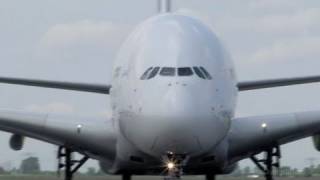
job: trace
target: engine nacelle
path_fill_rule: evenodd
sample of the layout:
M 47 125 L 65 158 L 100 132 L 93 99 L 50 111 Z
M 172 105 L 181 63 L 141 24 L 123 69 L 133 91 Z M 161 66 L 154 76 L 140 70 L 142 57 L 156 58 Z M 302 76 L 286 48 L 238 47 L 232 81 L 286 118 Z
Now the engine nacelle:
M 10 139 L 9 144 L 11 148 L 12 149 L 16 151 L 18 151 L 22 150 L 24 143 L 24 136 L 19 135 L 15 134 L 13 134 Z

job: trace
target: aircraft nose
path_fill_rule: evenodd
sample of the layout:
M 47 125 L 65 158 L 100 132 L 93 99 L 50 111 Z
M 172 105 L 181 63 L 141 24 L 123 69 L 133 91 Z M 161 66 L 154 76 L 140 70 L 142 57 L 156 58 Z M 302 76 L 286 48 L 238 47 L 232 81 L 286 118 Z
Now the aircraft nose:
M 186 87 L 182 86 L 170 87 L 162 96 L 160 96 L 144 100 L 145 105 L 140 115 L 135 122 L 131 121 L 130 125 L 126 130 L 127 137 L 141 150 L 149 154 L 156 156 L 162 155 L 169 151 L 179 154 L 192 154 L 201 153 L 208 150 L 214 146 L 216 142 L 217 124 L 215 124 L 215 119 L 210 106 L 207 102 L 207 98 L 194 92 Z
M 179 154 L 188 154 L 202 151 L 205 147 L 203 145 L 205 140 L 211 134 L 207 134 L 205 129 L 210 128 L 211 123 L 210 123 L 213 119 L 210 109 L 204 102 L 201 102 L 201 97 L 197 97 L 191 91 L 186 88 L 182 87 L 175 87 L 177 88 L 172 88 L 162 97 L 161 104 L 159 104 L 159 113 L 158 115 L 159 119 L 157 125 L 157 136 L 154 140 L 152 150 L 158 153 L 162 153 L 166 151 L 170 151 Z

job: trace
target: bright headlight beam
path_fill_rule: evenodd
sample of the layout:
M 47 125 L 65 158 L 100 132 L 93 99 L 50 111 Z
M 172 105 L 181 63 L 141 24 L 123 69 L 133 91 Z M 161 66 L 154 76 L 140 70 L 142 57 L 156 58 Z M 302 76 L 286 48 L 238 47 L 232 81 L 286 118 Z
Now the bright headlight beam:
M 175 164 L 171 162 L 170 162 L 168 163 L 167 164 L 167 168 L 169 169 L 171 169 L 175 168 Z
M 260 126 L 263 128 L 267 128 L 267 125 L 268 124 L 264 123 Z
M 262 123 L 261 125 L 262 129 L 266 129 L 268 126 L 268 124 L 266 123 Z

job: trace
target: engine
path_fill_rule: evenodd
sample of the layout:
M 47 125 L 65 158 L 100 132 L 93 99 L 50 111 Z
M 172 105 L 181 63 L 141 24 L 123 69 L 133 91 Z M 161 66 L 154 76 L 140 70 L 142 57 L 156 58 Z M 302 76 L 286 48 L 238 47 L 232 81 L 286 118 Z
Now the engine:
M 11 148 L 12 149 L 16 151 L 18 151 L 22 150 L 24 143 L 24 136 L 19 135 L 15 134 L 13 134 L 10 139 L 9 144 Z

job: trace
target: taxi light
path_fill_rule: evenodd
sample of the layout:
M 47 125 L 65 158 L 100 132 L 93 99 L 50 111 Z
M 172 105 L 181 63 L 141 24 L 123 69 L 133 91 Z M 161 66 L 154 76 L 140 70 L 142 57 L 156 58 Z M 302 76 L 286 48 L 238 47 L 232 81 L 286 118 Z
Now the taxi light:
M 175 168 L 175 164 L 173 162 L 169 162 L 168 164 L 167 162 L 167 168 L 170 169 L 170 170 Z

